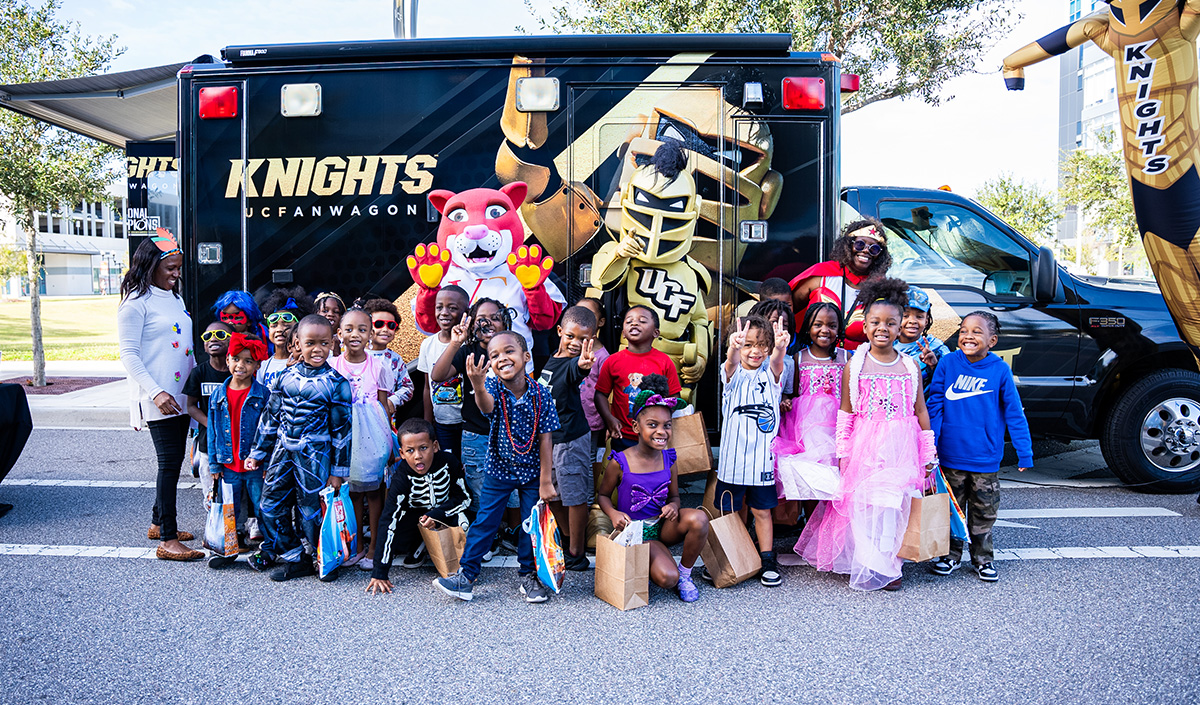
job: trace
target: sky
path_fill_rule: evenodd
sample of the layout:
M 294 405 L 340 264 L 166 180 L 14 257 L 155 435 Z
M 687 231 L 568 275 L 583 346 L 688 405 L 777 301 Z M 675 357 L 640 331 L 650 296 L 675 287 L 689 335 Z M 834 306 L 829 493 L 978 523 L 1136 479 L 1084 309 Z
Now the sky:
M 1056 184 L 1059 60 L 1055 59 L 1028 69 L 1025 92 L 1007 92 L 998 69 L 1005 55 L 1067 23 L 1069 0 L 1014 0 L 1013 11 L 1024 17 L 980 64 L 981 73 L 961 77 L 945 84 L 942 105 L 934 107 L 917 100 L 881 102 L 845 116 L 842 143 L 842 185 L 862 184 L 937 187 L 946 184 L 959 193 L 972 194 L 979 185 L 1004 173 L 1052 189 Z M 60 18 L 79 22 L 87 35 L 115 35 L 127 51 L 113 64 L 112 71 L 123 71 L 189 60 L 201 54 L 219 55 L 220 48 L 231 45 L 391 38 L 391 0 L 63 0 Z M 536 34 L 538 25 L 523 0 L 427 0 L 419 5 L 417 35 L 423 37 L 470 37 L 516 34 L 518 25 Z M 532 0 L 535 11 L 545 12 L 550 0 Z

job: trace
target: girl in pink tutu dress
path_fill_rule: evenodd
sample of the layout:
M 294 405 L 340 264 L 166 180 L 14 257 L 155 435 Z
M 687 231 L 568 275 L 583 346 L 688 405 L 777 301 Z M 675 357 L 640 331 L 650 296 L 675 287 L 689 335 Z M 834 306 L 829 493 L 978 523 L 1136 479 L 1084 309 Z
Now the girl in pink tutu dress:
M 842 383 L 841 407 L 836 417 L 835 448 L 841 471 L 841 482 L 836 498 L 820 505 L 796 544 L 795 551 L 818 570 L 848 574 L 853 590 L 900 589 L 902 560 L 897 556 L 908 520 L 910 498 L 936 460 L 935 446 L 922 391 L 919 372 L 911 359 L 894 351 L 907 298 L 907 284 L 894 278 L 865 281 L 858 296 L 865 305 L 865 331 L 870 345 L 860 346 L 846 368 Z
M 836 415 L 841 403 L 842 372 L 848 358 L 847 352 L 839 347 L 844 331 L 842 314 L 836 305 L 826 302 L 813 303 L 806 311 L 799 336 L 803 346 L 794 358 L 795 395 L 785 413 L 774 447 L 777 465 L 776 480 L 778 495 L 781 500 L 824 500 L 834 498 L 839 485 L 835 441 Z M 806 509 L 811 516 L 812 508 L 806 503 Z

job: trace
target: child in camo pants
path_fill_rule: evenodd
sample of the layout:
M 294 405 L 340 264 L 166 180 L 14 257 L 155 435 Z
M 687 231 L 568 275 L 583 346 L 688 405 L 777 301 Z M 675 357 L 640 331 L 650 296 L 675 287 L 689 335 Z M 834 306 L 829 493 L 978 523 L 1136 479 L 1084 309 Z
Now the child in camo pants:
M 960 326 L 958 350 L 942 358 L 927 391 L 930 424 L 937 437 L 938 454 L 947 484 L 959 505 L 966 510 L 972 563 L 979 578 L 990 583 L 999 579 L 994 564 L 992 528 L 996 520 L 1000 495 L 998 472 L 1003 457 L 1006 430 L 1017 453 L 1020 471 L 1032 466 L 1031 438 L 1011 369 L 1002 359 L 989 352 L 998 342 L 999 322 L 991 312 L 975 311 L 965 317 Z M 935 574 L 948 575 L 960 566 L 964 541 L 952 537 L 950 554 L 935 561 L 929 569 Z

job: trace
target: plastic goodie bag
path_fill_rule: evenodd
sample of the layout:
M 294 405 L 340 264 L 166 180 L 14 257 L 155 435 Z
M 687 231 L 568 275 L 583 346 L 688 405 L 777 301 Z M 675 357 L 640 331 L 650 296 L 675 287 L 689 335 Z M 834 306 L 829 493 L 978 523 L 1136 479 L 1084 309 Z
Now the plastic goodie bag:
M 325 511 L 318 536 L 317 557 L 319 577 L 325 577 L 355 554 L 357 549 L 357 524 L 347 484 L 343 484 L 336 492 L 330 487 L 326 487 L 319 493 L 325 505 Z
M 216 556 L 235 557 L 239 552 L 239 545 L 236 527 L 236 509 L 233 499 L 233 488 L 227 481 L 213 481 L 213 497 L 206 522 L 203 545 Z
M 524 530 L 531 536 L 537 575 L 540 581 L 556 594 L 560 592 L 565 574 L 565 563 L 557 524 L 549 507 L 544 501 L 539 500 L 524 523 Z

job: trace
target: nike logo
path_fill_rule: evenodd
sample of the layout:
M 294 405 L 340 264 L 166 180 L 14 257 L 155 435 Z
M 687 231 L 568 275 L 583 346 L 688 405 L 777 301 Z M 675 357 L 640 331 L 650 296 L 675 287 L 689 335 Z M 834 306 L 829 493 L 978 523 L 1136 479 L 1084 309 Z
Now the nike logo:
M 945 398 L 948 400 L 959 400 L 992 392 L 994 390 L 982 390 L 967 392 L 962 392 L 957 390 L 952 386 L 945 391 Z

